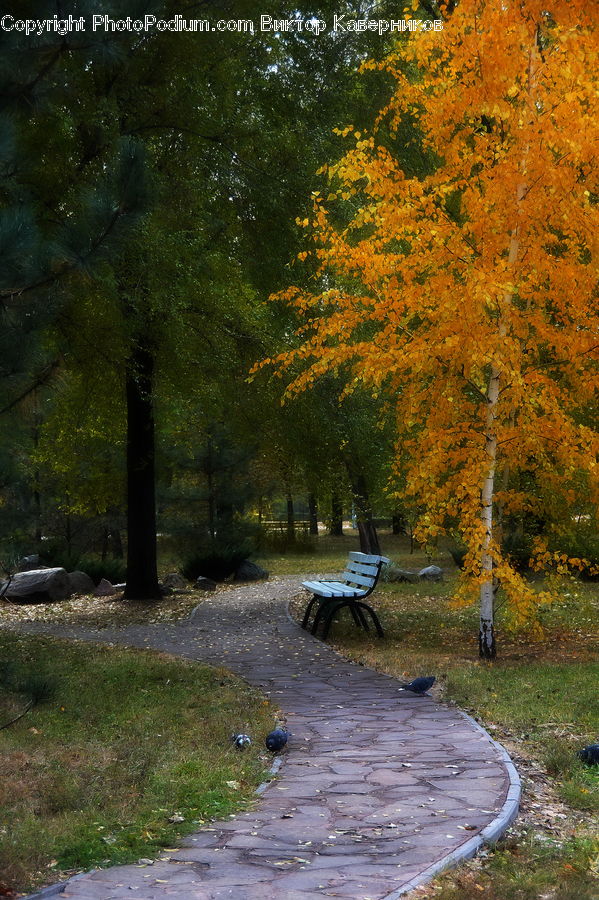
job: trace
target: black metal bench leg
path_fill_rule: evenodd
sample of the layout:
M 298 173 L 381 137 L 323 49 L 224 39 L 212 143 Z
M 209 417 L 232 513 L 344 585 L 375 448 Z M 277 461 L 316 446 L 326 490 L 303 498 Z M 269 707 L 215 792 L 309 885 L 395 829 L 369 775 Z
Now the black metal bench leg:
M 307 605 L 306 609 L 301 625 L 302 628 L 306 629 L 308 625 L 309 618 L 312 611 L 314 605 L 318 600 L 318 596 L 313 596 Z
M 312 634 L 315 634 L 322 619 L 324 619 L 324 623 L 322 635 L 322 640 L 326 640 L 333 620 L 337 612 L 348 606 L 357 627 L 363 627 L 366 631 L 370 630 L 368 624 L 361 608 L 361 604 L 356 604 L 353 598 L 347 598 L 345 599 L 339 599 L 335 602 L 330 602 L 321 605 L 315 618 L 312 629 Z
M 365 627 L 368 631 L 368 627 L 360 610 L 355 603 L 350 602 L 346 605 L 348 605 L 353 618 L 354 622 L 357 627 Z
M 311 630 L 311 634 L 315 635 L 319 625 L 325 615 L 332 605 L 334 613 L 337 605 L 333 600 L 335 598 L 330 598 L 325 601 L 321 601 L 313 622 Z
M 354 604 L 355 612 L 357 615 L 359 620 L 356 624 L 364 628 L 365 631 L 369 631 L 369 626 L 365 616 L 359 604 L 356 603 Z
M 350 605 L 347 601 L 342 601 L 332 606 L 333 606 L 326 619 L 324 623 L 322 637 L 322 641 L 326 640 L 332 621 L 336 613 L 345 606 Z
M 378 617 L 373 609 L 367 604 L 363 603 L 356 604 L 363 610 L 367 611 L 370 615 L 373 621 L 377 631 L 378 637 L 384 637 L 384 633 L 379 621 Z

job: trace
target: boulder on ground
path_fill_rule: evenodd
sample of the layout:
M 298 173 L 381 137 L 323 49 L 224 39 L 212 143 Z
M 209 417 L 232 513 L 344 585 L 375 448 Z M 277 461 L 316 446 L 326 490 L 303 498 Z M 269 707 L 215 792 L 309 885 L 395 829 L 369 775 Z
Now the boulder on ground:
M 5 592 L 3 591 L 6 581 L 0 586 L 0 592 L 13 601 L 28 603 L 38 602 L 59 601 L 68 598 L 73 593 L 68 574 L 64 568 L 57 567 L 53 568 L 35 569 L 15 574 L 12 578 Z
M 430 581 L 443 581 L 443 571 L 439 566 L 432 565 L 422 569 L 418 574 L 420 578 Z
M 234 574 L 233 581 L 255 581 L 268 578 L 269 573 L 258 565 L 248 560 L 244 560 L 237 568 Z
M 76 594 L 93 594 L 95 587 L 93 580 L 85 572 L 79 571 L 75 571 L 68 574 L 72 592 Z
M 404 570 L 393 564 L 384 568 L 384 580 L 391 583 L 403 583 L 407 582 L 411 583 L 415 583 L 419 581 L 419 576 L 417 572 L 408 570 Z
M 177 572 L 173 572 L 168 574 L 162 579 L 161 584 L 163 587 L 174 588 L 183 588 L 188 587 L 188 583 L 184 577 Z
M 40 565 L 40 558 L 39 554 L 31 554 L 33 555 L 24 556 L 20 561 L 18 565 L 18 572 L 24 572 L 48 568 L 45 566 Z
M 200 589 L 206 591 L 212 591 L 216 589 L 216 582 L 211 579 L 207 578 L 203 576 L 199 576 L 196 580 L 194 585 L 196 589 Z
M 112 596 L 117 592 L 115 587 L 106 579 L 102 578 L 100 582 L 93 592 L 93 596 L 99 597 Z

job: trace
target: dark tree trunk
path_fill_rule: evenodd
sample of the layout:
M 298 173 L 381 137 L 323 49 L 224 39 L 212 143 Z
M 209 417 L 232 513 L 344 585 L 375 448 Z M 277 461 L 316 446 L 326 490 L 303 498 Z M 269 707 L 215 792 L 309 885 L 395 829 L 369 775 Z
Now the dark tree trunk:
M 308 499 L 309 505 L 309 533 L 312 535 L 318 535 L 318 508 L 316 496 L 314 494 L 310 494 Z
M 287 497 L 287 539 L 292 542 L 295 541 L 295 520 L 294 515 L 293 500 L 290 494 Z
M 331 520 L 329 532 L 330 536 L 343 536 L 343 508 L 341 500 L 337 493 L 333 492 L 331 499 Z
M 375 555 L 381 555 L 381 552 L 376 528 L 372 520 L 364 521 L 357 520 L 358 529 L 360 541 L 360 549 L 363 553 Z
M 133 352 L 128 362 L 126 377 L 127 426 L 127 580 L 125 598 L 132 600 L 152 601 L 160 597 L 157 573 L 155 484 L 155 435 L 153 401 L 154 358 L 150 348 L 144 345 L 142 341 Z
M 211 540 L 214 541 L 216 533 L 216 503 L 214 487 L 213 450 L 213 445 L 212 438 L 209 436 L 207 447 L 206 468 L 208 491 L 208 523 Z
M 381 555 L 380 547 L 376 528 L 373 521 L 371 503 L 365 478 L 362 472 L 356 471 L 354 464 L 348 464 L 348 468 L 355 504 L 361 551 L 368 554 Z
M 33 492 L 34 508 L 35 530 L 35 541 L 37 548 L 41 547 L 42 530 L 41 523 L 41 496 L 39 488 L 40 482 L 40 473 L 37 467 L 34 471 L 34 487 Z M 39 444 L 39 426 L 41 421 L 37 406 L 37 392 L 34 392 L 35 412 L 34 416 L 33 437 L 33 446 L 37 452 Z
M 395 535 L 406 534 L 406 525 L 404 517 L 401 513 L 398 512 L 392 515 L 392 533 Z

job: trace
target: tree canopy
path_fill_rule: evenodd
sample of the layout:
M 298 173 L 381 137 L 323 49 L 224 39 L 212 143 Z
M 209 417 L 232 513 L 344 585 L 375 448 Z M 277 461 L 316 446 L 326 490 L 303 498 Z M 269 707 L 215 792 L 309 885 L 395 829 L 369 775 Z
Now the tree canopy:
M 501 517 L 526 511 L 542 516 L 550 498 L 560 496 L 567 511 L 576 479 L 584 472 L 596 499 L 598 437 L 581 412 L 596 401 L 599 328 L 596 271 L 598 224 L 595 94 L 597 65 L 596 16 L 581 2 L 509 4 L 462 0 L 448 17 L 443 32 L 414 32 L 380 63 L 366 63 L 365 69 L 381 67 L 394 78 L 394 90 L 371 131 L 343 128 L 352 146 L 338 162 L 326 167 L 329 189 L 314 197 L 312 214 L 303 221 L 313 248 L 299 254 L 317 266 L 312 286 L 287 289 L 279 296 L 296 307 L 305 319 L 299 346 L 275 357 L 274 364 L 283 369 L 301 359 L 303 367 L 288 391 L 308 390 L 325 371 L 343 371 L 349 388 L 359 381 L 392 397 L 398 437 L 397 469 L 407 473 L 406 492 L 427 506 L 418 530 L 423 540 L 453 526 L 468 546 L 461 596 L 467 599 L 476 585 L 481 597 L 480 653 L 494 656 L 493 601 L 498 582 L 507 590 L 516 619 L 531 619 L 538 597 L 501 552 Z M 413 143 L 420 167 L 401 159 L 394 142 L 401 127 L 417 122 Z M 534 469 L 534 486 L 517 476 Z M 540 541 L 538 563 L 548 559 Z

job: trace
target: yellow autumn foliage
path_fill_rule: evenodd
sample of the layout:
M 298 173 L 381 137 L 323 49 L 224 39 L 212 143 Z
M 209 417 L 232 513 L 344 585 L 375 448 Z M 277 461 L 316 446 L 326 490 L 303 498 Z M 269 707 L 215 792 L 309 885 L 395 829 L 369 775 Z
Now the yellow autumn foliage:
M 315 195 L 309 227 L 314 247 L 300 255 L 315 259 L 324 289 L 311 293 L 291 287 L 278 298 L 296 306 L 304 318 L 300 346 L 272 361 L 280 372 L 300 359 L 304 366 L 287 391 L 302 391 L 327 370 L 344 368 L 351 384 L 357 379 L 375 390 L 384 385 L 394 402 L 398 439 L 398 465 L 406 470 L 408 494 L 428 506 L 419 537 L 437 534 L 451 518 L 468 546 L 466 579 L 459 595 L 466 597 L 472 586 L 500 579 L 519 621 L 531 620 L 539 597 L 502 557 L 497 536 L 497 511 L 535 510 L 539 499 L 510 486 L 512 474 L 531 470 L 548 495 L 571 494 L 573 473 L 585 471 L 592 500 L 598 501 L 598 432 L 578 412 L 597 408 L 599 349 L 599 302 L 597 284 L 599 221 L 598 149 L 599 145 L 597 7 L 581 0 L 529 0 L 525 3 L 460 0 L 441 31 L 413 32 L 379 65 L 394 79 L 394 91 L 371 133 L 338 130 L 352 145 L 341 160 L 325 168 L 330 185 L 328 199 Z M 386 144 L 385 135 L 415 114 L 425 147 L 440 160 L 434 171 L 420 178 L 405 172 Z M 356 209 L 342 228 L 331 210 L 351 197 Z M 538 563 L 569 565 L 538 546 Z M 365 324 L 376 337 L 363 340 Z

